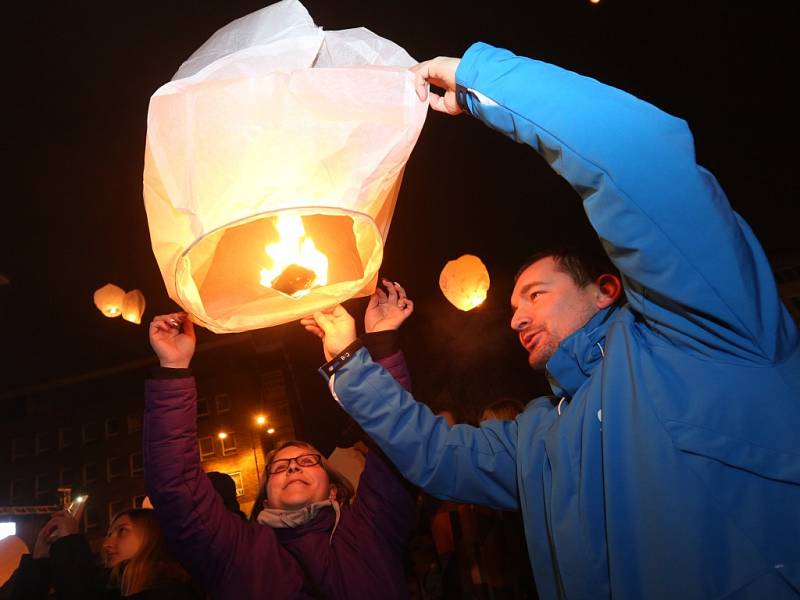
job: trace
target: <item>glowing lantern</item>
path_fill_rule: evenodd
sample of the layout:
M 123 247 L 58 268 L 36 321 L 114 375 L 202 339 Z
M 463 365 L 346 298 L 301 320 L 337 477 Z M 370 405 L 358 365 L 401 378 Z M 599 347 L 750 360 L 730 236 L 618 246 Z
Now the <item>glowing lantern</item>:
M 125 291 L 117 286 L 109 283 L 94 292 L 94 302 L 98 309 L 107 317 L 119 317 L 122 313 L 123 303 L 125 296 Z
M 480 305 L 486 298 L 490 283 L 489 275 L 485 266 L 478 257 L 471 255 L 464 255 L 457 259 L 448 262 L 441 272 L 439 282 L 440 288 L 447 299 L 460 310 L 468 311 Z
M 137 324 L 141 324 L 141 318 L 144 312 L 145 306 L 145 299 L 141 291 L 137 290 L 133 290 L 126 293 L 123 299 L 122 308 L 122 315 L 125 320 Z
M 416 63 L 402 48 L 364 29 L 323 32 L 297 0 L 284 0 L 233 22 L 216 33 L 182 65 L 171 82 L 159 88 L 150 101 L 144 175 L 144 195 L 153 249 L 169 295 L 198 322 L 215 332 L 234 332 L 280 324 L 373 291 L 405 165 L 423 124 L 428 106 L 418 100 L 408 67 Z

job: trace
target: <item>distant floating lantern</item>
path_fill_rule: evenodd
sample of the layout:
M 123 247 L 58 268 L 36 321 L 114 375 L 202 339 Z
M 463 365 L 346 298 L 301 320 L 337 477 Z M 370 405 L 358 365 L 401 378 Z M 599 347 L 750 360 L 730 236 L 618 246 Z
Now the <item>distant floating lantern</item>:
M 489 274 L 485 266 L 479 258 L 473 255 L 464 255 L 457 259 L 448 262 L 441 272 L 439 282 L 440 287 L 445 297 L 460 310 L 468 311 L 480 305 L 486 298 L 490 283 Z
M 144 194 L 153 250 L 170 297 L 199 323 L 217 333 L 236 332 L 280 324 L 374 291 L 405 164 L 422 128 L 428 105 L 418 100 L 409 66 L 417 63 L 403 49 L 363 28 L 323 33 L 297 0 L 284 0 L 238 20 L 218 31 L 182 65 L 171 82 L 161 87 L 150 100 L 144 174 Z
M 123 299 L 122 308 L 122 315 L 125 320 L 137 324 L 141 324 L 141 318 L 145 309 L 145 299 L 141 291 L 137 290 L 133 290 L 126 293 Z
M 98 309 L 107 317 L 117 317 L 122 314 L 125 291 L 121 288 L 113 284 L 109 283 L 94 292 L 94 302 Z

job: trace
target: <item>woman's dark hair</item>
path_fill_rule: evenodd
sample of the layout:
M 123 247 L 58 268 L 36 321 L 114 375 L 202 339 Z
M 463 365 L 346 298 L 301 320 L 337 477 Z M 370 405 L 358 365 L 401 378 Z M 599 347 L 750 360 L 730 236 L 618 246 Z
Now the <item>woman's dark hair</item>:
M 269 452 L 266 457 L 266 466 L 263 472 L 261 487 L 251 510 L 249 521 L 255 521 L 260 511 L 267 505 L 267 483 L 269 475 L 269 469 L 277 453 L 288 447 L 297 447 L 313 451 L 321 456 L 320 465 L 329 477 L 330 484 L 334 486 L 336 493 L 336 500 L 342 506 L 351 502 L 355 494 L 353 485 L 344 475 L 330 465 L 322 454 L 312 445 L 306 442 L 295 440 L 291 440 L 282 443 L 276 448 Z

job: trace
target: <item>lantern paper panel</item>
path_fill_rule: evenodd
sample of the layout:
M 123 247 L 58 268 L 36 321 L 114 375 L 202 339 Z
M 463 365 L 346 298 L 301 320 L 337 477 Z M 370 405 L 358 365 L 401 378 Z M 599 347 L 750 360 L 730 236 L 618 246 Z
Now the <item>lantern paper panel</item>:
M 94 292 L 94 302 L 97 308 L 107 317 L 117 317 L 122 314 L 125 291 L 121 288 L 113 284 L 109 283 Z
M 122 308 L 122 315 L 125 320 L 139 325 L 145 309 L 145 298 L 140 290 L 133 290 L 126 293 L 123 299 Z
M 405 164 L 424 124 L 428 104 L 418 101 L 409 67 L 416 63 L 403 49 L 363 28 L 326 33 L 314 24 L 304 7 L 295 0 L 284 0 L 236 21 L 216 33 L 179 70 L 174 80 L 156 91 L 150 102 L 144 176 L 144 195 L 153 249 L 170 296 L 201 324 L 216 332 L 242 331 L 287 322 L 374 290 Z M 282 234 L 289 222 L 295 257 L 276 275 L 275 245 L 288 246 Z M 298 257 L 308 250 L 326 255 L 328 274 L 315 273 Z M 264 271 L 275 276 L 262 278 Z
M 479 258 L 473 255 L 463 255 L 457 259 L 448 262 L 441 272 L 439 282 L 440 288 L 445 296 L 454 306 L 463 311 L 468 311 L 480 305 L 486 298 L 490 283 L 489 274 L 485 266 Z

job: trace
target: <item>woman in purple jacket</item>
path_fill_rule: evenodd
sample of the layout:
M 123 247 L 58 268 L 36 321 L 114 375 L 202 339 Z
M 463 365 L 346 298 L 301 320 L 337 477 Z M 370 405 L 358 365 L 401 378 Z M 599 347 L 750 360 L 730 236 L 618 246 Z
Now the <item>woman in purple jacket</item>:
M 369 451 L 359 485 L 357 497 L 348 504 L 351 493 L 314 447 L 299 441 L 284 445 L 273 454 L 268 465 L 267 502 L 255 523 L 246 522 L 226 508 L 201 468 L 196 443 L 196 385 L 188 367 L 196 346 L 193 325 L 183 312 L 156 317 L 150 325 L 150 340 L 161 364 L 146 383 L 146 403 L 143 440 L 146 488 L 172 552 L 199 583 L 215 597 L 243 599 L 286 598 L 406 598 L 408 594 L 402 557 L 414 524 L 416 493 L 377 451 Z M 364 346 L 407 388 L 410 381 L 402 354 L 396 347 L 396 330 L 414 308 L 399 285 L 384 281 L 388 294 L 379 290 L 371 299 L 365 315 Z

